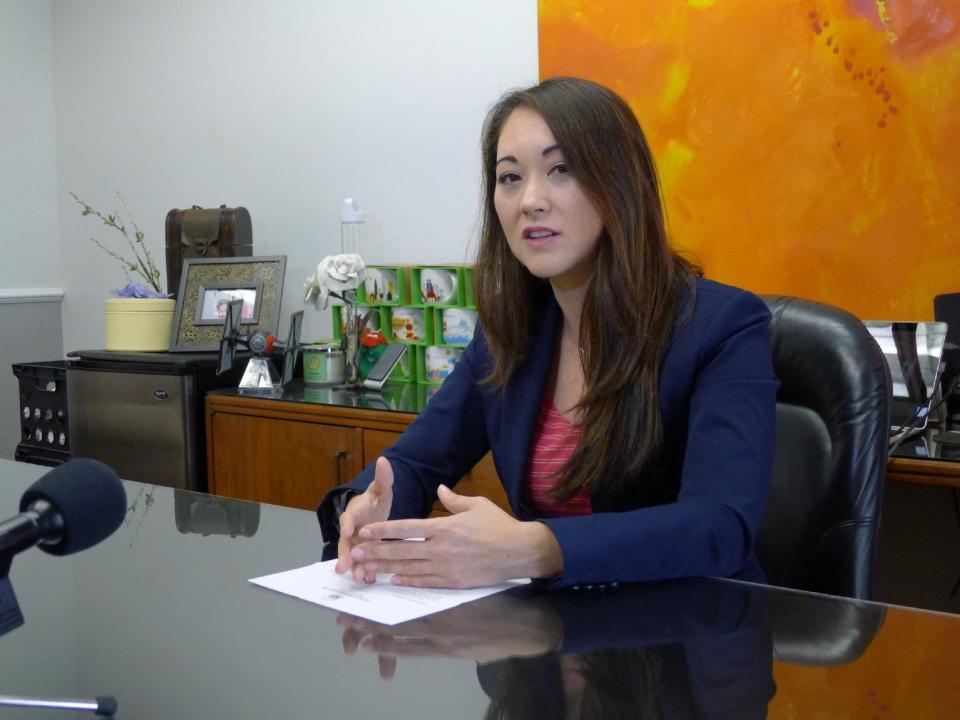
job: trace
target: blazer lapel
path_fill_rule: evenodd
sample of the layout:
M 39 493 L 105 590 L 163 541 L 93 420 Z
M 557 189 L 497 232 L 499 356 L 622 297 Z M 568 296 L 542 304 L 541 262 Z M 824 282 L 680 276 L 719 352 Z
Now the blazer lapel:
M 502 460 L 499 464 L 502 472 L 501 480 L 506 490 L 510 504 L 518 516 L 531 514 L 527 509 L 521 510 L 523 484 L 540 403 L 550 371 L 556 335 L 561 313 L 554 299 L 550 297 L 538 333 L 531 337 L 530 356 L 513 377 L 505 389 L 501 406 L 502 448 Z

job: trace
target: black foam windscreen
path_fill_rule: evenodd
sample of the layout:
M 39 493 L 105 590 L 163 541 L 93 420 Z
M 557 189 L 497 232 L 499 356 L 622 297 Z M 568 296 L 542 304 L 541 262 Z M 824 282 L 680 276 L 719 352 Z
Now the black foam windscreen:
M 67 555 L 93 546 L 113 533 L 122 523 L 126 513 L 127 503 L 125 490 L 116 473 L 106 465 L 93 459 L 74 459 L 57 467 L 43 476 L 27 489 L 21 498 L 20 510 L 25 513 L 36 500 L 45 500 L 62 516 L 64 529 L 60 542 L 39 546 L 45 551 L 55 555 Z

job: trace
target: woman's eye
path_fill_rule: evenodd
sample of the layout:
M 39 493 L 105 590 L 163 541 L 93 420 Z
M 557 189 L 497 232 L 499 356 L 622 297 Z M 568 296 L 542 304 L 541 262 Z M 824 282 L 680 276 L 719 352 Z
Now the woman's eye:
M 550 173 L 561 174 L 561 175 L 570 173 L 568 167 L 566 163 L 557 163 L 550 168 Z
M 502 174 L 498 178 L 498 183 L 502 185 L 509 185 L 519 181 L 520 177 L 517 173 L 513 172 L 507 172 Z

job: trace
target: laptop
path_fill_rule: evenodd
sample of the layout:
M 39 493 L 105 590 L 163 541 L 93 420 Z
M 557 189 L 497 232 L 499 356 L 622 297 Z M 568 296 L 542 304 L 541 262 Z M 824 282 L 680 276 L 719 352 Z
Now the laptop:
M 882 350 L 892 377 L 893 395 L 891 402 L 891 434 L 899 434 L 904 431 L 911 434 L 926 428 L 943 368 L 943 354 L 948 324 L 941 322 L 866 321 L 865 325 Z

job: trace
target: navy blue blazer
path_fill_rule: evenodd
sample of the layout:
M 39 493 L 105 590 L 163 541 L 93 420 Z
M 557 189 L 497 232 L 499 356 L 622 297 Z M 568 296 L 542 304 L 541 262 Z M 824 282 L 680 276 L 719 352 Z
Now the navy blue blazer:
M 659 451 L 616 497 L 591 493 L 592 515 L 539 519 L 524 498 L 523 486 L 538 410 L 550 371 L 561 313 L 551 295 L 531 342 L 529 357 L 500 393 L 480 384 L 493 364 L 482 332 L 478 331 L 451 375 L 400 439 L 383 453 L 392 464 L 394 479 L 391 519 L 429 516 L 440 483 L 451 487 L 489 451 L 517 519 L 543 521 L 556 536 L 564 557 L 563 575 L 552 580 L 554 586 L 709 575 L 732 576 L 756 571 L 752 545 L 765 507 L 771 479 L 775 439 L 775 399 L 778 383 L 773 372 L 768 330 L 770 316 L 765 304 L 751 293 L 700 278 L 691 307 L 681 308 L 659 381 L 664 440 Z M 336 496 L 349 487 L 362 492 L 373 479 L 373 463 L 351 482 L 327 494 L 318 510 L 326 541 L 336 540 L 336 530 L 324 521 Z M 630 442 L 631 438 L 611 436 L 609 442 Z

